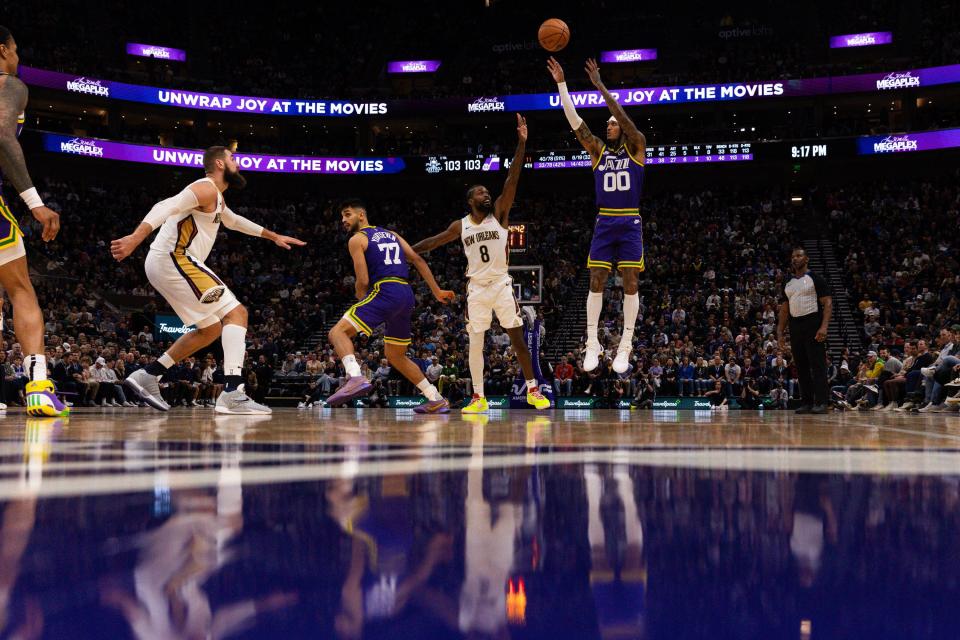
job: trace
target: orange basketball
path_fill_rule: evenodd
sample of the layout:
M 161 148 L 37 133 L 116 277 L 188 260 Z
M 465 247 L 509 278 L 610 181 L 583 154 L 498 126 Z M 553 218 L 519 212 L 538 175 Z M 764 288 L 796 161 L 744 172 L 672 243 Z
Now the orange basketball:
M 556 52 L 561 50 L 568 44 L 570 37 L 570 32 L 569 28 L 565 22 L 556 18 L 551 18 L 542 23 L 538 31 L 538 39 L 541 46 L 545 49 L 551 52 Z

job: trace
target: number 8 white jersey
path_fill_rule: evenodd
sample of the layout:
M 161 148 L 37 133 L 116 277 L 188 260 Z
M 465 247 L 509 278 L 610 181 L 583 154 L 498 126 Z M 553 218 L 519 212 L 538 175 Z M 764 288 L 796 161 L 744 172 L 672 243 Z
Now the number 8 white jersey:
M 467 270 L 466 275 L 472 282 L 493 281 L 508 275 L 508 230 L 502 227 L 493 214 L 490 214 L 479 224 L 473 222 L 470 215 L 463 217 L 461 225 L 461 238 L 467 260 Z

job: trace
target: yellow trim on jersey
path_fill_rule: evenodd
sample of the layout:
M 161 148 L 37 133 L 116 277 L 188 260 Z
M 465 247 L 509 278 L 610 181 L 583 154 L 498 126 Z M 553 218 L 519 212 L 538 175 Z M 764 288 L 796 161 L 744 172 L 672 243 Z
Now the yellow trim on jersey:
M 372 336 L 373 332 L 369 326 L 356 316 L 352 307 L 347 313 L 348 317 L 358 326 L 360 332 L 364 333 L 369 336 Z
M 189 246 L 197 233 L 197 229 L 195 220 L 192 214 L 185 218 L 178 223 L 178 234 L 173 253 L 180 255 L 184 255 L 186 250 Z
M 369 326 L 356 316 L 355 311 L 373 300 L 380 291 L 380 286 L 385 283 L 395 283 L 407 285 L 410 284 L 406 280 L 396 277 L 386 277 L 374 283 L 372 291 L 361 301 L 353 305 L 347 310 L 346 315 L 357 324 L 359 329 L 371 337 L 373 333 Z
M 638 262 L 630 261 L 622 261 L 617 263 L 618 270 L 624 267 L 631 268 L 638 268 L 641 272 L 645 270 L 645 262 L 643 258 Z
M 5 202 L 0 195 L 0 215 L 10 223 L 10 232 L 5 236 L 0 239 L 0 249 L 6 248 L 7 246 L 15 244 L 17 240 L 18 234 L 22 236 L 22 232 L 11 210 L 7 207 Z
M 632 155 L 628 146 L 624 145 L 626 151 L 631 160 L 632 160 L 637 164 L 642 167 L 644 166 L 644 162 L 642 162 L 638 160 Z
M 410 339 L 405 339 L 393 338 L 384 336 L 383 341 L 387 344 L 391 344 L 403 346 L 411 344 L 412 340 Z
M 605 151 L 607 148 L 605 143 L 602 147 L 597 159 L 594 163 L 592 169 L 594 172 L 597 169 Z
M 190 284 L 198 298 L 205 292 L 215 287 L 222 285 L 217 279 L 197 265 L 187 254 L 172 252 L 171 256 L 180 273 L 185 277 Z
M 592 260 L 588 256 L 587 267 L 590 268 L 603 268 L 608 270 L 612 270 L 612 263 L 601 261 Z
M 639 208 L 626 208 L 622 209 L 610 208 L 600 208 L 598 212 L 598 216 L 613 217 L 626 217 L 639 216 Z

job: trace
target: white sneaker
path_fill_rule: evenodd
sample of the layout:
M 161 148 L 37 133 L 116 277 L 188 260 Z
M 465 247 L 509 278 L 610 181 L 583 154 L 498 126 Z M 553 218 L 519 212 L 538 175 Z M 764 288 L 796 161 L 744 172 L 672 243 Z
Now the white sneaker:
M 916 405 L 910 401 L 906 401 L 903 405 L 893 410 L 899 412 L 906 412 L 911 410 Z
M 921 368 L 921 372 L 924 377 L 931 378 L 934 376 L 935 371 L 935 367 L 931 366 Z
M 960 404 L 960 394 L 952 396 L 951 396 L 947 398 L 945 402 L 949 405 Z
M 603 350 L 599 343 L 591 344 L 587 343 L 583 364 L 583 369 L 588 372 L 597 368 L 599 364 L 599 357 Z
M 124 403 L 125 408 L 126 407 L 136 407 L 137 405 L 129 400 Z
M 0 411 L 4 411 L 7 409 L 7 405 L 4 403 L 0 403 Z
M 921 413 L 938 413 L 943 411 L 945 405 L 939 404 L 930 403 L 918 410 Z
M 307 407 L 306 403 L 304 402 L 299 402 L 297 406 L 298 409 L 303 409 Z
M 628 348 L 619 348 L 613 363 L 613 370 L 617 373 L 623 373 L 627 371 L 630 365 L 629 360 L 632 349 Z
M 197 400 L 193 400 L 192 402 L 191 400 L 191 406 L 196 407 L 197 407 L 201 406 L 199 402 Z
M 887 404 L 883 409 L 883 411 L 890 412 L 896 410 L 898 407 L 897 403 L 892 401 Z

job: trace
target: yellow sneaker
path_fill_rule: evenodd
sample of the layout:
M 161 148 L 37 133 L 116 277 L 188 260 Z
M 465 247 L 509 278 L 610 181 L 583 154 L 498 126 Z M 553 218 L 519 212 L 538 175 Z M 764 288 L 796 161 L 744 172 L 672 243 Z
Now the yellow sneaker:
M 542 410 L 549 409 L 551 405 L 550 401 L 545 397 L 542 394 L 539 389 L 536 389 L 528 392 L 526 397 L 527 403 L 533 406 L 538 410 Z
M 463 414 L 478 414 L 485 413 L 489 410 L 487 399 L 474 394 L 473 398 L 469 404 L 461 409 Z
M 28 415 L 36 417 L 56 417 L 65 416 L 70 413 L 69 407 L 59 400 L 55 394 L 54 384 L 48 380 L 29 381 L 25 387 L 27 407 L 26 411 Z

